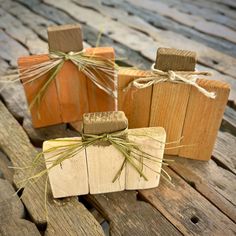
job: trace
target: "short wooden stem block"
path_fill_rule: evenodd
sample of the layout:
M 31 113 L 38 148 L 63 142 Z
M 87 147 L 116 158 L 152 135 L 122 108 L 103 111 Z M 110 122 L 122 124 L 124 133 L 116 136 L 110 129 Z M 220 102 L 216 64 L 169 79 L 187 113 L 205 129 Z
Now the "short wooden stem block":
M 150 72 L 139 70 L 135 70 L 127 68 L 120 68 L 118 75 L 118 110 L 121 110 L 125 112 L 125 114 L 129 121 L 129 128 L 134 128 L 149 127 L 149 118 L 150 108 L 152 93 L 152 87 L 147 88 L 138 90 L 139 89 L 131 88 L 127 91 L 123 91 L 124 87 L 125 89 L 129 83 L 135 79 L 148 76 Z
M 85 149 L 69 159 L 65 160 L 60 164 L 52 168 L 48 172 L 49 180 L 54 198 L 59 198 L 63 197 L 81 195 L 89 193 L 88 176 L 87 167 L 87 163 Z M 47 168 L 51 168 L 52 162 L 56 160 L 56 154 L 60 151 L 44 152 L 46 151 L 59 146 L 64 145 L 72 144 L 74 142 L 64 140 L 66 141 L 48 141 L 44 142 L 43 146 L 44 156 Z M 81 138 L 67 138 L 67 140 L 74 139 L 81 140 Z
M 127 190 L 136 189 L 144 189 L 156 187 L 160 184 L 159 183 L 160 177 L 164 151 L 166 135 L 164 128 L 160 127 L 149 127 L 151 128 L 130 129 L 128 132 L 129 141 L 137 144 L 140 149 L 141 150 L 146 153 L 153 156 L 152 159 L 143 157 L 139 157 L 133 153 L 137 157 L 134 159 L 134 163 L 140 168 L 145 176 L 149 180 L 146 180 L 142 177 L 140 175 L 129 162 L 126 165 L 126 180 L 125 187 Z M 145 134 L 148 136 L 141 136 Z
M 83 130 L 84 134 L 97 134 L 110 133 L 123 130 L 127 128 L 128 128 L 128 121 L 123 111 L 114 111 L 112 112 L 106 112 L 88 113 L 83 115 Z
M 81 26 L 78 24 L 67 24 L 69 25 L 52 26 L 48 27 L 48 38 L 49 50 L 52 51 L 58 51 L 67 53 L 72 51 L 73 52 L 81 51 L 83 48 L 83 40 Z
M 157 52 L 157 54 L 155 68 L 159 69 L 163 71 L 167 71 L 171 70 L 176 71 L 193 71 L 195 70 L 196 60 L 196 53 L 192 51 L 175 49 L 173 48 L 159 48 Z

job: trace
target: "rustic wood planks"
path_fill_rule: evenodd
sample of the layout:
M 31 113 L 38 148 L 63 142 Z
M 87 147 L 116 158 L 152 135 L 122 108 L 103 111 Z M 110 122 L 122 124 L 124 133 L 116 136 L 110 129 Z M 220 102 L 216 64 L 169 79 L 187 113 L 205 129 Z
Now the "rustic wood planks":
M 64 200 L 53 200 L 50 192 L 50 188 L 48 188 L 47 197 L 48 195 L 48 212 L 50 219 L 47 226 L 46 233 L 49 235 L 55 235 L 55 233 L 62 234 L 66 234 L 69 232 L 79 235 L 83 235 L 85 229 L 88 235 L 103 235 L 103 231 L 98 223 L 82 204 L 78 202 L 77 198 L 70 198 L 70 201 Z M 27 136 L 21 127 L 7 110 L 1 102 L 0 105 L 1 120 L 0 125 L 0 147 L 11 159 L 14 166 L 28 166 L 37 153 L 35 149 L 31 144 Z M 27 207 L 27 209 L 33 220 L 38 225 L 46 225 L 46 218 L 44 204 L 45 178 L 41 178 L 36 184 L 29 188 L 24 189 L 24 193 L 22 198 L 23 202 Z M 14 182 L 19 188 L 19 181 L 26 177 L 22 172 L 16 172 L 14 178 Z M 10 135 L 14 132 L 14 136 Z
M 230 235 L 234 235 L 236 231 L 236 226 L 230 219 L 214 206 L 210 202 L 194 189 L 180 177 L 172 171 L 168 170 L 169 173 L 172 177 L 174 186 L 170 186 L 170 184 L 165 181 L 162 181 L 158 189 L 143 190 L 139 190 L 141 198 L 150 203 L 158 209 L 169 221 L 173 222 L 176 227 L 185 235 L 202 235 L 211 234 L 220 235 L 225 234 Z

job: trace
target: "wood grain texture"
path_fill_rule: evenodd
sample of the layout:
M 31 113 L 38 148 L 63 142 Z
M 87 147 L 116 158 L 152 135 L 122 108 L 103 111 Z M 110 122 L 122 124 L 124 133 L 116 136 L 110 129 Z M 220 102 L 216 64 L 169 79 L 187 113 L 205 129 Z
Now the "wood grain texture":
M 0 150 L 0 178 L 2 177 L 7 180 L 11 183 L 13 182 L 13 174 L 14 170 L 8 167 L 12 166 L 12 164 L 7 156 Z
M 236 223 L 235 194 L 236 188 L 233 180 L 235 179 L 234 174 L 218 165 L 214 159 L 207 162 L 198 161 L 194 161 L 189 159 L 183 158 L 177 157 L 179 158 L 169 157 L 175 160 L 170 166 L 173 170 L 195 189 L 205 197 L 209 201 L 217 207 L 222 212 Z M 219 155 L 215 152 L 214 158 L 218 159 Z M 228 149 L 232 151 L 233 147 Z
M 166 154 L 178 154 L 179 148 L 173 148 L 179 146 L 180 142 L 179 141 L 181 137 L 189 96 L 190 90 L 190 86 L 185 84 L 179 84 L 168 82 L 163 83 L 154 85 L 152 99 L 151 111 L 150 120 L 150 126 L 160 126 L 165 128 L 167 133 L 167 143 L 175 141 L 174 145 L 167 145 Z M 156 59 L 155 68 L 160 70 L 167 71 L 171 70 L 176 71 L 194 71 L 196 63 L 196 53 L 192 51 L 182 50 L 171 48 L 159 48 L 157 51 L 157 55 Z
M 81 26 L 78 24 L 69 24 L 65 25 L 56 26 L 58 25 L 56 25 L 48 27 L 48 37 L 49 51 L 58 51 L 68 53 L 72 51 L 73 52 L 77 52 L 82 50 L 83 46 L 82 42 L 83 40 Z
M 32 235 L 39 236 L 40 234 L 38 230 L 35 225 L 29 221 L 22 219 L 26 214 L 23 204 L 19 198 L 15 193 L 15 191 L 11 184 L 6 180 L 0 179 L 0 231 L 0 235 L 5 236 L 12 236 L 16 235 L 23 236 L 28 236 Z
M 16 236 L 14 235 L 21 236 L 30 236 L 34 235 L 35 236 L 39 236 L 41 235 L 37 228 L 34 224 L 29 221 L 22 219 L 14 219 L 14 218 L 9 221 L 5 219 L 0 224 L 0 235 L 3 236 Z
M 167 71 L 171 70 L 176 71 L 193 71 L 195 70 L 196 60 L 196 52 L 171 48 L 158 48 L 157 53 L 156 59 L 155 68 L 163 71 Z
M 140 175 L 129 162 L 126 165 L 126 178 L 125 189 L 128 190 L 153 188 L 159 186 L 160 176 L 165 145 L 166 135 L 164 128 L 160 127 L 150 127 L 148 128 L 134 129 L 130 129 L 128 132 L 129 141 L 137 144 L 140 149 L 144 152 L 156 158 L 156 160 L 147 159 L 138 156 L 134 154 L 138 160 L 133 160 L 135 164 L 141 169 L 147 180 L 140 176 Z M 141 136 L 146 135 L 148 136 Z
M 89 106 L 87 100 L 87 91 L 86 78 L 84 74 L 79 71 L 77 67 L 70 61 L 65 61 L 63 67 L 58 74 L 56 78 L 56 85 L 58 97 L 58 101 L 60 105 L 60 110 L 62 121 L 63 123 L 67 123 L 72 122 L 77 120 L 81 117 L 83 113 L 89 111 Z M 52 26 L 48 27 L 48 37 L 49 51 L 57 51 L 66 53 L 73 52 L 78 52 L 83 49 L 83 45 L 82 30 L 80 24 L 67 24 L 69 25 Z
M 168 29 L 168 35 L 174 33 L 176 34 L 169 38 L 174 41 L 181 35 L 187 36 L 181 40 L 182 45 L 177 48 L 183 48 L 187 47 L 187 44 L 201 42 L 197 45 L 187 48 L 191 50 L 195 49 L 198 53 L 200 62 L 207 66 L 211 66 L 216 77 L 217 74 L 218 79 L 230 82 L 232 89 L 230 95 L 230 100 L 235 100 L 236 93 L 233 91 L 234 85 L 234 78 L 226 75 L 228 69 L 221 73 L 217 72 L 216 69 L 219 69 L 219 60 L 223 60 L 220 64 L 227 62 L 228 66 L 233 58 L 229 59 L 223 58 L 224 54 L 234 54 L 234 44 L 230 45 L 224 41 L 219 39 L 215 43 L 215 37 L 210 37 L 202 33 L 199 37 L 199 32 L 184 26 L 184 28 L 172 20 L 151 12 L 150 10 L 147 15 L 145 9 L 126 3 L 112 1 L 112 4 L 103 0 L 103 4 L 99 3 L 84 1 L 80 0 L 80 6 L 87 6 L 115 20 L 117 19 L 119 22 L 132 28 L 136 29 L 136 33 L 140 31 L 157 40 L 160 40 L 160 36 L 167 33 L 164 31 L 160 33 L 158 28 Z M 33 31 L 37 31 L 38 35 L 44 39 L 47 39 L 46 30 L 42 25 L 52 25 L 53 21 L 59 24 L 77 23 L 75 19 L 65 12 L 59 9 L 38 1 L 21 0 L 21 4 L 9 1 L 2 1 L 1 6 L 8 12 L 15 16 L 25 25 Z M 139 51 L 135 51 L 128 47 L 109 38 L 109 35 L 104 35 L 101 39 L 101 45 L 113 45 L 116 49 L 118 57 L 127 58 L 128 64 L 137 65 L 148 68 L 150 64 L 149 60 L 153 61 L 155 58 L 155 44 L 153 44 L 152 49 L 148 49 L 148 45 L 145 47 L 141 47 Z M 86 37 L 86 41 L 95 46 L 96 44 L 95 39 L 99 33 L 100 29 L 98 30 L 88 25 L 83 25 L 83 30 Z M 204 44 L 213 48 L 224 53 L 220 58 L 211 54 L 209 47 L 201 50 Z M 149 56 L 140 53 L 141 48 L 147 48 L 146 52 L 149 52 Z M 214 9 L 208 8 L 200 9 L 201 13 Z M 24 43 L 23 37 L 17 37 L 23 45 Z M 218 16 L 225 18 L 229 18 L 220 14 L 217 10 Z M 171 47 L 177 47 L 176 42 L 173 42 Z M 171 43 L 170 41 L 165 47 L 170 47 Z M 199 6 L 195 6 L 193 2 L 191 6 L 199 8 Z M 164 46 L 160 41 L 157 45 Z M 207 5 L 207 3 L 198 3 L 200 4 Z M 195 41 L 187 39 L 187 38 L 194 39 Z M 226 64 L 224 68 L 228 68 Z M 227 16 L 230 10 L 228 9 Z M 38 14 L 33 13 L 38 11 Z M 208 67 L 207 70 L 212 70 Z M 152 21 L 154 25 L 151 24 Z M 209 14 L 204 15 L 208 16 Z
M 7 180 L 4 180 L 0 178 L 0 213 L 1 211 L 0 218 L 0 224 L 1 226 L 1 222 L 5 219 L 7 219 L 10 221 L 9 219 L 14 218 L 23 218 L 25 215 L 25 211 L 24 206 L 17 195 L 13 195 L 15 194 L 15 190 Z
M 51 221 L 47 222 L 44 208 L 44 196 L 45 178 L 41 178 L 39 181 L 30 187 L 24 189 L 22 200 L 28 211 L 33 221 L 38 225 L 44 225 L 47 223 L 46 235 L 53 235 L 57 234 L 62 235 L 85 235 L 83 234 L 92 235 L 104 235 L 100 225 L 82 204 L 78 202 L 77 198 L 73 198 L 61 200 L 56 200 L 52 198 L 50 187 L 49 186 L 47 194 L 48 202 L 48 212 L 50 220 Z M 27 136 L 24 131 L 18 123 L 7 110 L 1 102 L 0 104 L 1 121 L 0 124 L 0 148 L 9 156 L 14 166 L 26 166 L 30 164 L 37 153 L 35 149 L 31 144 Z M 23 172 L 16 172 L 14 178 L 14 182 L 19 188 L 19 181 L 26 177 Z M 14 133 L 14 135 L 10 134 Z
M 148 0 L 145 5 L 141 0 L 136 1 L 132 0 L 128 1 L 131 2 L 136 5 L 138 5 L 144 8 L 165 16 L 170 18 L 180 23 L 188 26 L 207 34 L 213 35 L 217 37 L 223 38 L 227 40 L 235 43 L 236 41 L 236 35 L 235 31 L 227 27 L 220 24 L 215 24 L 217 23 L 207 21 L 200 17 L 196 16 L 191 16 L 175 9 L 163 3 L 159 2 L 154 2 L 150 0 Z
M 167 143 L 165 153 L 173 155 L 178 155 L 179 151 L 180 138 L 182 137 L 182 133 L 183 127 L 185 120 L 186 113 L 191 86 L 184 84 L 178 84 L 169 82 L 165 82 L 154 85 L 152 99 L 150 118 L 150 127 L 157 126 L 164 127 L 166 131 L 167 137 Z M 176 142 L 171 144 L 168 145 L 168 142 Z
M 115 99 L 103 92 L 86 77 L 72 62 L 66 61 L 56 77 L 51 83 L 48 88 L 40 103 L 32 107 L 31 111 L 33 127 L 37 128 L 62 123 L 76 122 L 74 121 L 82 120 L 82 114 L 90 111 L 104 111 L 115 110 Z M 25 89 L 26 97 L 30 105 L 34 97 L 48 78 L 48 74 L 41 77 L 32 83 L 23 84 Z M 37 56 L 23 57 L 18 59 L 19 68 L 25 70 L 31 66 L 49 60 L 48 55 Z M 100 56 L 102 56 L 108 59 L 112 53 L 114 59 L 114 50 L 111 48 L 101 48 L 99 49 L 90 49 L 88 54 L 96 54 L 97 51 Z M 89 84 L 92 83 L 95 88 L 91 90 L 87 90 L 87 84 Z M 96 108 L 92 108 L 92 104 L 96 104 Z
M 113 111 L 117 110 L 117 107 L 115 98 L 105 92 L 96 85 L 89 79 L 87 79 L 88 101 L 89 99 L 89 112 L 98 112 Z M 90 48 L 86 49 L 86 54 L 91 56 L 94 55 L 111 61 L 115 61 L 115 52 L 113 48 L 111 47 L 98 47 L 96 48 Z M 108 86 L 114 90 L 115 90 L 115 86 L 116 82 L 115 74 L 114 72 L 114 77 L 110 77 L 111 81 L 109 81 L 102 71 L 96 70 L 98 71 L 92 71 L 95 73 L 96 77 L 99 81 L 103 82 L 104 85 L 110 85 Z
M 235 158 L 236 150 L 236 137 L 226 132 L 223 132 L 219 131 L 218 134 L 216 142 L 214 148 L 213 153 L 213 155 L 219 162 L 220 165 L 229 170 L 236 175 L 236 162 Z
M 175 186 L 171 186 L 170 184 L 165 181 L 162 181 L 158 188 L 147 190 L 139 190 L 140 197 L 146 201 L 150 203 L 158 210 L 184 235 L 225 235 L 223 234 L 231 235 L 235 235 L 236 229 L 236 225 L 232 221 L 200 194 L 196 191 L 181 178 L 172 171 L 168 169 L 168 172 L 172 178 L 172 181 Z
M 97 144 L 93 145 L 86 148 L 86 152 L 88 168 L 89 178 L 89 189 L 91 194 L 94 194 L 110 192 L 121 191 L 125 189 L 125 167 L 118 178 L 113 184 L 113 180 L 123 163 L 124 159 L 123 155 L 115 148 L 111 145 L 106 146 Z
M 152 50 L 158 45 L 163 47 L 167 47 L 182 48 L 186 50 L 191 50 L 195 48 L 197 53 L 199 56 L 199 62 L 203 63 L 224 73 L 233 77 L 235 77 L 234 58 L 204 45 L 173 32 L 163 30 L 155 29 L 154 33 L 155 37 L 151 37 L 135 30 L 127 26 L 129 22 L 128 19 L 126 20 L 127 24 L 122 24 L 114 20 L 110 20 L 108 25 L 107 22 L 107 17 L 100 14 L 92 10 L 87 8 L 83 8 L 71 2 L 68 2 L 64 0 L 53 1 L 51 0 L 45 0 L 44 2 L 49 4 L 60 9 L 70 8 L 70 15 L 74 17 L 78 20 L 85 21 L 90 26 L 100 31 L 101 24 L 104 26 L 104 34 L 109 35 L 110 38 L 125 45 L 134 50 L 138 50 L 144 56 L 149 58 L 154 62 L 155 55 L 155 51 Z M 94 18 L 95 16 L 98 24 L 94 24 Z M 218 63 L 214 63 L 215 60 Z
M 112 111 L 110 112 L 104 112 L 88 113 L 83 115 L 83 133 L 86 134 L 99 134 L 110 133 L 124 130 L 129 127 L 128 126 L 128 121 L 123 111 Z
M 60 105 L 58 101 L 58 96 L 57 92 L 56 83 L 54 79 L 48 87 L 47 90 L 40 103 L 36 103 L 32 106 L 31 111 L 32 122 L 34 127 L 37 128 L 44 126 L 56 124 L 62 122 L 62 119 L 60 109 Z M 26 80 L 23 81 L 22 80 L 28 104 L 29 105 L 31 104 L 34 98 L 37 93 L 47 80 L 48 75 L 46 74 L 41 77 L 35 81 L 31 83 L 26 83 L 25 84 Z M 18 66 L 20 70 L 24 71 L 34 65 L 44 62 L 49 61 L 49 56 L 45 55 L 38 56 L 38 55 L 27 57 L 20 57 L 18 60 Z
M 132 87 L 126 91 L 122 90 L 127 87 L 129 83 L 138 78 L 144 77 L 150 75 L 150 72 L 139 70 L 135 70 L 127 68 L 120 68 L 118 76 L 118 110 L 124 111 L 127 118 L 129 122 L 129 128 L 140 128 L 149 126 L 149 121 L 150 117 L 149 117 L 151 101 L 152 91 L 152 87 L 147 88 L 138 90 Z
M 59 165 L 54 167 L 50 170 L 48 174 L 51 188 L 54 198 L 60 198 L 64 197 L 81 195 L 89 193 L 88 176 L 87 167 L 87 162 L 86 158 L 85 149 L 71 158 L 64 161 Z M 82 139 L 78 137 L 79 138 L 67 138 L 68 141 L 48 141 L 44 142 L 43 147 L 43 151 L 45 152 L 44 157 L 47 169 L 51 167 L 52 163 L 48 162 L 51 161 L 56 160 L 55 156 L 59 151 L 50 152 L 46 152 L 48 149 L 62 145 L 69 145 L 74 143 L 70 139 L 79 141 Z
M 193 87 L 191 89 L 184 125 L 182 133 L 183 139 L 181 142 L 181 145 L 187 145 L 181 148 L 179 154 L 180 156 L 190 158 L 202 160 L 209 160 L 211 156 L 216 138 L 217 136 L 217 132 L 220 126 L 226 104 L 228 99 L 229 93 L 229 85 L 225 83 L 218 81 L 211 80 L 199 79 L 197 83 L 202 87 L 209 91 L 215 91 L 217 95 L 216 99 L 211 99 L 206 97 Z
M 135 235 L 139 236 L 160 235 L 181 235 L 178 231 L 163 215 L 149 204 L 141 201 L 137 201 L 137 193 L 134 191 L 127 191 L 123 192 L 105 194 L 91 195 L 87 195 L 86 198 L 89 202 L 95 206 L 98 211 L 102 214 L 104 218 L 110 222 L 110 236 L 131 236 Z

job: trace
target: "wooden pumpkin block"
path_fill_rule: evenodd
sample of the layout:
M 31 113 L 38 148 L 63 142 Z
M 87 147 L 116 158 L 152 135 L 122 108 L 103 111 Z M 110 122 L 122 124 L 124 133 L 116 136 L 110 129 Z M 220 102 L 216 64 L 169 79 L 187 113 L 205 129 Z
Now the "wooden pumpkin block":
M 155 157 L 151 159 L 143 158 L 136 156 L 136 161 L 134 158 L 134 163 L 141 168 L 143 173 L 147 179 L 147 180 L 140 176 L 140 175 L 129 162 L 126 165 L 126 180 L 125 187 L 127 190 L 136 189 L 144 189 L 156 187 L 159 185 L 160 176 L 164 151 L 166 137 L 166 133 L 163 127 L 151 127 L 150 128 L 130 129 L 128 132 L 129 141 L 137 144 L 140 149 L 144 152 Z M 148 136 L 140 136 L 145 134 Z
M 81 195 L 89 193 L 88 176 L 87 169 L 87 162 L 86 158 L 85 149 L 71 158 L 63 161 L 62 163 L 52 168 L 48 172 L 49 180 L 54 198 L 59 198 L 63 197 Z M 49 162 L 54 160 L 58 157 L 54 156 L 60 151 L 59 150 L 55 151 L 51 151 L 47 153 L 46 151 L 58 146 L 72 144 L 74 141 L 66 141 L 73 139 L 81 140 L 81 138 L 66 138 L 65 141 L 54 141 L 53 140 L 44 142 L 43 145 L 44 156 L 47 169 L 53 164 Z
M 216 92 L 216 99 L 211 99 L 206 97 L 202 94 L 194 87 L 191 88 L 189 100 L 182 134 L 183 138 L 181 145 L 185 146 L 180 149 L 179 156 L 193 159 L 204 160 L 209 160 L 211 156 L 217 135 L 218 130 L 220 126 L 224 111 L 225 107 L 227 103 L 230 89 L 228 84 L 220 81 L 209 80 L 203 79 L 199 79 L 198 84 L 207 90 Z
M 150 108 L 152 93 L 152 87 L 147 88 L 138 90 L 132 87 L 126 91 L 122 90 L 127 87 L 129 83 L 135 79 L 148 76 L 150 72 L 139 70 L 135 70 L 131 68 L 120 68 L 118 75 L 118 110 L 126 112 L 125 114 L 129 121 L 129 128 L 134 128 L 149 127 L 149 118 Z
M 52 83 L 48 87 L 46 92 L 40 102 L 35 104 L 31 109 L 32 121 L 34 127 L 37 128 L 55 124 L 73 122 L 82 120 L 82 115 L 87 112 L 97 110 L 102 111 L 115 110 L 115 99 L 108 95 L 97 87 L 70 61 L 65 61 L 63 66 Z M 67 25 L 65 26 L 56 26 L 48 28 L 49 47 L 50 51 L 55 51 L 68 52 L 72 51 L 76 52 L 82 50 L 82 37 L 81 30 L 79 25 Z M 49 77 L 49 72 L 47 75 L 43 75 L 38 79 L 24 85 L 26 96 L 29 104 L 31 104 L 33 99 L 42 86 Z M 37 56 L 19 57 L 18 64 L 19 68 L 23 71 L 28 69 L 32 66 L 49 60 L 48 55 L 41 55 Z M 86 52 L 90 55 L 97 55 L 107 58 L 114 59 L 114 50 L 111 48 L 102 48 L 98 49 L 86 49 L 85 54 Z M 102 77 L 102 73 L 100 72 L 100 77 Z

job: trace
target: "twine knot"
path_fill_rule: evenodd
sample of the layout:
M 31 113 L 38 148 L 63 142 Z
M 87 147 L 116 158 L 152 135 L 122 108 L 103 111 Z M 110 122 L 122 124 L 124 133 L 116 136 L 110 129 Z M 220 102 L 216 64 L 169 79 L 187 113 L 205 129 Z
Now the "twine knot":
M 74 52 L 70 52 L 64 55 L 64 59 L 65 61 L 70 60 L 74 59 L 73 58 L 74 53 L 75 54 Z
M 206 76 L 210 76 L 211 74 L 210 72 L 192 71 L 174 71 L 170 70 L 166 72 L 166 71 L 159 70 L 155 68 L 155 64 L 154 63 L 151 67 L 151 75 L 147 76 L 148 77 L 139 78 L 135 79 L 128 84 L 123 90 L 125 92 L 132 87 L 134 87 L 138 89 L 141 89 L 146 88 L 159 83 L 164 82 L 182 83 L 191 85 L 204 95 L 209 98 L 215 99 L 216 95 L 216 93 L 214 92 L 210 92 L 205 89 L 199 85 L 197 84 L 197 80 L 195 76 L 200 75 Z
M 171 81 L 175 81 L 176 79 L 176 73 L 175 75 L 174 71 L 171 71 L 171 70 L 167 72 L 168 74 L 168 76 Z

